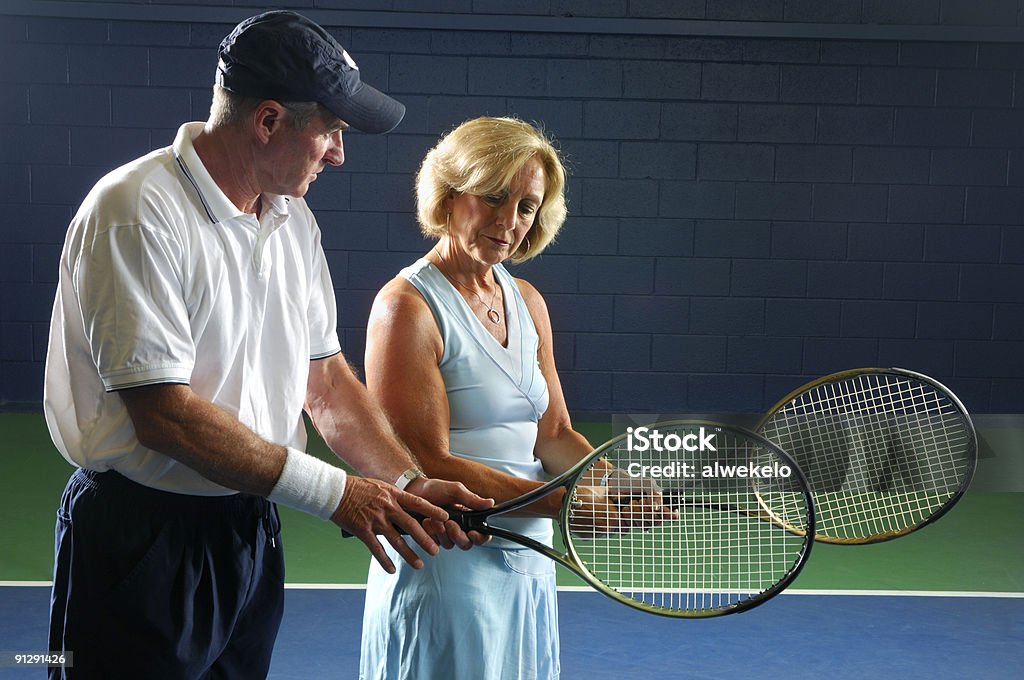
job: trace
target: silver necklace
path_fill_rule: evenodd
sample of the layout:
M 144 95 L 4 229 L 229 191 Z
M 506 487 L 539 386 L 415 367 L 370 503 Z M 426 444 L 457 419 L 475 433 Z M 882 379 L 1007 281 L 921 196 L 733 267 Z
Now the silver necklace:
M 490 304 L 484 301 L 477 292 L 469 288 L 448 274 L 441 270 L 443 274 L 455 285 L 465 290 L 477 298 L 483 306 L 487 308 L 486 317 L 494 324 L 500 324 L 501 320 L 501 316 L 495 308 L 494 303 L 500 288 L 495 277 L 495 289 Z M 435 248 L 435 251 L 441 263 L 447 266 L 445 260 Z

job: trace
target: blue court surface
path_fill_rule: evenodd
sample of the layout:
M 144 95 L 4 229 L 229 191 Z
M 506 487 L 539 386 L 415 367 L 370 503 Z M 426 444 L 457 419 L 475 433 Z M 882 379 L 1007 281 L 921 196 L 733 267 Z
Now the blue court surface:
M 961 595 L 829 594 L 786 593 L 749 612 L 705 620 L 677 620 L 637 612 L 595 593 L 575 590 L 560 592 L 560 616 L 562 635 L 562 680 L 623 680 L 635 678 L 688 678 L 704 680 L 742 678 L 791 680 L 796 679 L 1005 679 L 1021 677 L 1024 656 L 1024 598 Z M 362 588 L 295 588 L 287 590 L 286 611 L 270 675 L 273 680 L 308 680 L 312 678 L 354 678 L 357 674 L 359 631 L 363 599 Z M 0 586 L 0 650 L 43 650 L 49 589 L 45 587 Z M 0 678 L 44 677 L 41 669 L 0 668 Z

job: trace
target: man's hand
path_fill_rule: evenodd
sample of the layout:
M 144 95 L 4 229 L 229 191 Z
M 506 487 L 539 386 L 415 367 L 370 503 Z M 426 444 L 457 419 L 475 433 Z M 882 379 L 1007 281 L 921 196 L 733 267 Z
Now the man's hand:
M 460 482 L 456 482 L 420 477 L 407 486 L 407 490 L 439 506 L 467 510 L 482 510 L 494 506 L 494 499 L 481 497 L 470 491 Z M 480 545 L 490 540 L 490 536 L 474 531 L 466 533 L 453 519 L 441 522 L 426 518 L 423 524 L 432 537 L 446 550 L 456 546 L 466 551 L 474 545 Z
M 398 489 L 389 483 L 349 474 L 342 499 L 331 519 L 334 523 L 366 544 L 375 558 L 388 573 L 395 573 L 395 566 L 376 537 L 381 534 L 409 564 L 418 570 L 424 566 L 422 560 L 405 542 L 401 534 L 409 534 L 428 554 L 435 555 L 438 551 L 438 545 L 410 512 L 423 516 L 426 522 L 435 522 L 443 526 L 448 518 L 447 512 L 421 497 Z

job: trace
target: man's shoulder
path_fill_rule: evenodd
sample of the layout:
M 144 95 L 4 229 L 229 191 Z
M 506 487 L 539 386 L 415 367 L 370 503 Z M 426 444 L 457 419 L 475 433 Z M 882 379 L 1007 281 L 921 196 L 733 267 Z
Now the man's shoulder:
M 148 213 L 162 211 L 168 208 L 181 205 L 182 184 L 176 170 L 177 162 L 172 148 L 166 147 L 151 152 L 110 171 L 97 182 L 82 203 L 81 211 L 102 215 L 105 224 L 129 224 L 143 221 Z

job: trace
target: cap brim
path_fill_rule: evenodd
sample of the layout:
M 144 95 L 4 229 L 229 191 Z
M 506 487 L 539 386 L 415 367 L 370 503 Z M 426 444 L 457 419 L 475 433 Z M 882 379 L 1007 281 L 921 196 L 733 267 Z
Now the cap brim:
M 365 83 L 361 83 L 359 90 L 352 94 L 329 101 L 321 101 L 323 105 L 353 128 L 367 133 L 376 134 L 386 133 L 394 129 L 403 119 L 406 109 L 403 104 Z

